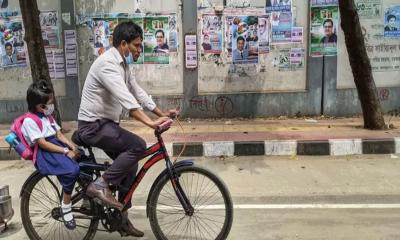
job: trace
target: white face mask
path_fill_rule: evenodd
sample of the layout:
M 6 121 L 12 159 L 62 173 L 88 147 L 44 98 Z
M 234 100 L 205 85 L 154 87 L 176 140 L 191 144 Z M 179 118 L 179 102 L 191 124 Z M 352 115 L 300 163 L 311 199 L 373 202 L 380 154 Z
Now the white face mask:
M 47 104 L 46 106 L 46 110 L 44 112 L 45 115 L 47 116 L 51 115 L 54 111 L 54 104 Z

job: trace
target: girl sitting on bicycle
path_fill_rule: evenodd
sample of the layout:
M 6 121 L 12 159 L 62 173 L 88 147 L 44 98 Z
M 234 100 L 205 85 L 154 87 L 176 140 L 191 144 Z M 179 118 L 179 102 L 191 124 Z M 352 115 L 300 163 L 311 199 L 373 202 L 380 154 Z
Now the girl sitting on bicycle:
M 39 117 L 43 126 L 41 131 L 36 122 L 30 118 L 26 118 L 23 122 L 21 130 L 25 138 L 31 146 L 38 144 L 35 166 L 42 175 L 56 175 L 60 182 L 63 188 L 63 198 L 61 202 L 61 213 L 64 224 L 70 230 L 75 229 L 76 225 L 72 212 L 71 196 L 79 171 L 79 165 L 75 160 L 79 157 L 79 153 L 75 146 L 61 133 L 60 126 L 56 123 L 51 115 L 54 110 L 54 99 L 52 87 L 45 80 L 41 80 L 30 85 L 27 91 L 27 96 L 28 110 Z

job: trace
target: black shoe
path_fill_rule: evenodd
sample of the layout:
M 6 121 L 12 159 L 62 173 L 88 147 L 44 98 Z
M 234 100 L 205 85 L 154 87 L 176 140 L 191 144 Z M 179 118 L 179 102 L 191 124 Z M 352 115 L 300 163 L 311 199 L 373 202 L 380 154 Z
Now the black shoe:
M 133 226 L 133 225 L 130 220 L 129 220 L 127 211 L 126 211 L 122 213 L 122 223 L 121 230 L 119 230 L 119 232 L 121 235 L 121 237 L 130 236 L 139 237 L 143 237 L 144 235 L 144 233 Z
M 74 218 L 71 219 L 73 220 L 67 221 L 65 220 L 64 216 L 67 214 L 72 213 L 72 209 L 71 211 L 63 212 L 62 209 L 60 209 L 61 213 L 62 219 L 66 228 L 70 230 L 74 230 L 76 227 L 76 223 Z

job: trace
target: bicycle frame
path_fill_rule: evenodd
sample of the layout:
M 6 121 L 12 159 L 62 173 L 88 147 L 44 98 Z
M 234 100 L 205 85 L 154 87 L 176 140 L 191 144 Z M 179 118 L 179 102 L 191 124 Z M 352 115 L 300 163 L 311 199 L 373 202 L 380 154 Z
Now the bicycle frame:
M 161 135 L 165 130 L 160 131 L 155 129 L 155 136 L 157 137 L 157 141 L 158 142 L 146 149 L 143 158 L 153 155 L 146 162 L 140 170 L 126 195 L 123 200 L 124 207 L 123 211 L 127 209 L 127 205 L 131 199 L 135 190 L 149 169 L 156 163 L 164 159 L 165 159 L 167 172 L 168 174 L 175 192 L 182 206 L 187 214 L 192 215 L 194 210 L 189 200 L 183 190 L 181 186 L 174 170 L 173 164 L 171 162 L 163 140 Z

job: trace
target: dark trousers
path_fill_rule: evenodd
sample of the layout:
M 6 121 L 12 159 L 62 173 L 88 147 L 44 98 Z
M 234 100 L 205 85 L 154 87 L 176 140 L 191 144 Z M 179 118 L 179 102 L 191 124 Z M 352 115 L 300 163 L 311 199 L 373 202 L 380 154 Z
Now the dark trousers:
M 104 172 L 103 177 L 107 182 L 117 186 L 119 186 L 119 200 L 122 200 L 128 191 L 130 186 L 135 179 L 138 166 L 138 162 L 144 155 L 146 148 L 146 144 L 144 140 L 138 136 L 122 128 L 116 122 L 106 119 L 102 119 L 94 122 L 90 122 L 78 121 L 78 136 L 85 144 L 102 149 L 110 158 L 114 160 L 111 166 Z M 131 201 L 129 201 L 128 207 L 131 207 Z

